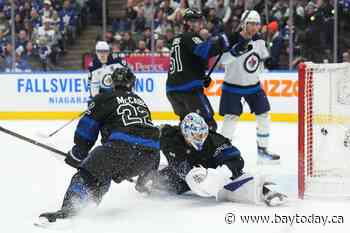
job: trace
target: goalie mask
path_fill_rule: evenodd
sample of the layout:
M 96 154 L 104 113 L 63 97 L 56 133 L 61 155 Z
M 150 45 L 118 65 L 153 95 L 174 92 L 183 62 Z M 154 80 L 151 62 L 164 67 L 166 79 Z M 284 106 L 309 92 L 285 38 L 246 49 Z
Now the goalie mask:
M 123 87 L 130 91 L 133 87 L 136 79 L 136 77 L 128 67 L 124 67 L 120 68 L 116 68 L 112 74 L 112 86 L 116 89 L 119 87 Z
M 203 145 L 208 135 L 209 131 L 208 126 L 204 119 L 199 115 L 196 113 L 190 113 L 185 116 L 180 125 L 182 134 L 187 143 L 191 145 L 198 151 L 202 150 Z

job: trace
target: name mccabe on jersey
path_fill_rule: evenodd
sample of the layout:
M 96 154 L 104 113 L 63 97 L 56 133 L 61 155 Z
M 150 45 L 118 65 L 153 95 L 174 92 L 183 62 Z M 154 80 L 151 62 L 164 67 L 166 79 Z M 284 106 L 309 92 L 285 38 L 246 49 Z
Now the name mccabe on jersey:
M 142 99 L 131 96 L 126 97 L 120 96 L 118 97 L 116 97 L 116 99 L 119 105 L 120 104 L 128 104 L 126 103 L 133 104 L 137 104 L 142 106 L 147 107 L 147 106 L 143 100 Z

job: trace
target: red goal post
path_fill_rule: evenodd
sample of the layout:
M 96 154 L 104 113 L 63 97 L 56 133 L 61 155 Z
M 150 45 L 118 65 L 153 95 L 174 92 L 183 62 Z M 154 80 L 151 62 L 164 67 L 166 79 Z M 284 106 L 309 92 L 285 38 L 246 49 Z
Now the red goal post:
M 299 199 L 308 196 L 331 197 L 335 196 L 350 197 L 350 88 L 350 63 L 318 64 L 308 62 L 300 64 L 298 74 L 299 78 L 298 115 L 298 178 Z M 349 139 L 349 144 L 345 143 Z

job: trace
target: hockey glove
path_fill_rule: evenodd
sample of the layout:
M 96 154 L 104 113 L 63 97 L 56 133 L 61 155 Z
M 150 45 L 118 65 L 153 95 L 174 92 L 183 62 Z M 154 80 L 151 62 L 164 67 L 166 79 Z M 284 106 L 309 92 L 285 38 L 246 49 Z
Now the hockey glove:
M 87 153 L 82 152 L 76 145 L 68 152 L 66 157 L 65 160 L 66 163 L 74 168 L 78 168 L 83 160 L 87 155 Z
M 206 89 L 207 88 L 209 87 L 212 80 L 210 76 L 205 76 L 203 80 L 203 85 Z
M 229 51 L 230 47 L 230 43 L 228 38 L 226 34 L 224 33 L 222 34 L 221 34 L 218 36 L 220 45 L 222 49 L 224 52 Z
M 233 175 L 229 168 L 225 165 L 224 165 L 216 168 L 217 169 L 209 168 L 207 169 L 201 166 L 199 167 L 195 167 L 186 175 L 185 179 L 187 184 L 194 193 L 200 196 L 207 197 L 212 196 L 216 197 L 218 193 L 227 183 L 231 181 L 230 177 Z

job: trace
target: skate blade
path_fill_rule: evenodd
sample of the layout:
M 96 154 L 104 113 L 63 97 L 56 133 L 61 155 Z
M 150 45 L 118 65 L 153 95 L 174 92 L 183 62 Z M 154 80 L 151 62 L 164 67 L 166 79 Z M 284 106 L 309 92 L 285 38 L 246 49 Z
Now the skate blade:
M 268 159 L 258 158 L 257 163 L 257 165 L 280 165 L 280 159 L 278 160 L 270 160 Z
M 34 226 L 42 228 L 46 228 L 51 224 L 53 224 L 49 222 L 47 218 L 39 217 L 37 221 L 33 223 L 34 225 Z
M 34 226 L 37 227 L 47 229 L 59 230 L 63 230 L 70 229 L 72 225 L 72 222 L 67 219 L 58 219 L 54 222 L 50 222 L 46 219 L 48 218 L 39 217 L 38 220 L 33 223 Z

